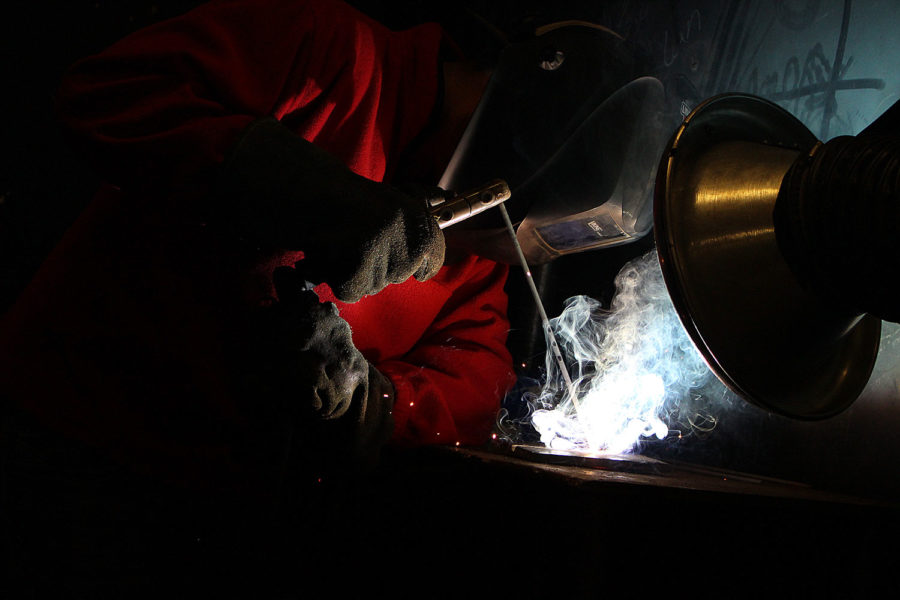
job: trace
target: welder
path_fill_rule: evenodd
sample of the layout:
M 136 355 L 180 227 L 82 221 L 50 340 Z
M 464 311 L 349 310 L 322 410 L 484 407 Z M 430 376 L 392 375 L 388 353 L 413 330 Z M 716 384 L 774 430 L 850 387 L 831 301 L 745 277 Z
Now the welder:
M 441 191 L 414 185 L 440 178 L 434 167 L 447 161 L 489 75 L 462 63 L 437 24 L 394 33 L 338 1 L 217 2 L 133 34 L 98 55 L 80 61 L 67 74 L 58 93 L 59 116 L 74 146 L 84 151 L 106 183 L 3 322 L 3 393 L 48 429 L 102 448 L 128 463 L 175 480 L 231 485 L 236 465 L 244 477 L 256 468 L 245 464 L 280 436 L 277 427 L 286 422 L 319 423 L 318 440 L 333 452 L 369 455 L 390 437 L 401 444 L 486 442 L 500 398 L 512 381 L 503 288 L 507 268 L 471 255 L 446 260 L 443 235 L 426 208 L 426 196 Z M 403 191 L 381 181 L 407 181 Z
M 662 93 L 658 81 L 638 78 L 618 35 L 583 23 L 548 31 L 506 53 L 493 73 L 466 60 L 437 24 L 393 32 L 337 0 L 230 0 L 211 3 L 136 33 L 70 68 L 56 97 L 59 118 L 71 144 L 87 156 L 105 183 L 3 319 L 0 331 L 0 387 L 5 409 L 4 461 L 27 482 L 58 468 L 52 488 L 94 479 L 117 503 L 121 464 L 149 481 L 167 481 L 176 489 L 229 490 L 278 498 L 286 478 L 317 483 L 323 474 L 368 461 L 389 440 L 398 445 L 477 444 L 487 442 L 502 396 L 513 383 L 504 283 L 511 241 L 497 221 L 470 219 L 464 231 L 445 236 L 426 207 L 442 196 L 500 177 L 518 187 L 520 200 L 509 212 L 529 232 L 524 249 L 560 254 L 636 239 L 648 232 L 648 191 L 658 150 L 642 125 L 653 121 Z
M 394 32 L 337 0 L 218 1 L 132 34 L 106 50 L 76 63 L 65 76 L 57 95 L 59 118 L 73 146 L 85 153 L 105 183 L 4 319 L 0 339 L 3 395 L 23 418 L 50 435 L 79 441 L 139 470 L 192 486 L 264 488 L 275 478 L 260 465 L 274 465 L 282 477 L 288 455 L 342 456 L 351 462 L 373 456 L 390 437 L 396 444 L 479 444 L 487 441 L 501 398 L 514 379 L 507 339 L 506 265 L 511 246 L 498 221 L 471 219 L 449 247 L 426 206 L 448 189 L 461 190 L 500 176 L 518 187 L 518 202 L 510 208 L 528 249 L 559 254 L 636 239 L 649 230 L 649 167 L 657 158 L 655 130 L 662 92 L 658 80 L 639 77 L 620 36 L 601 27 L 579 23 L 548 27 L 532 41 L 509 46 L 492 72 L 467 60 L 436 23 Z

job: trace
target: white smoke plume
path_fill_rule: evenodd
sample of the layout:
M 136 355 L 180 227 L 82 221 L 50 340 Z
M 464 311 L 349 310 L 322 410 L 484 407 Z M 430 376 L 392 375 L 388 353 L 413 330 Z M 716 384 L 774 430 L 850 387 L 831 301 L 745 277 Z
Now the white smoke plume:
M 643 437 L 665 438 L 670 430 L 665 418 L 679 412 L 671 407 L 688 399 L 709 380 L 710 372 L 684 330 L 672 305 L 654 250 L 626 264 L 615 278 L 616 291 L 608 311 L 591 297 L 579 296 L 568 299 L 562 313 L 550 323 L 565 356 L 576 392 L 577 402 L 568 396 L 557 364 L 548 351 L 546 362 L 547 381 L 536 398 L 531 420 L 544 445 L 550 448 L 591 452 L 622 453 L 632 451 Z

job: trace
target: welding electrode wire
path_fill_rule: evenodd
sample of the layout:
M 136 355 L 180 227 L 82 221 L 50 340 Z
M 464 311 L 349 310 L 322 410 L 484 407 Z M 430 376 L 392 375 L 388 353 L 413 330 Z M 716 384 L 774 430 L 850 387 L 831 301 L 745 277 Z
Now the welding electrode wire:
M 516 233 L 504 204 L 498 205 L 520 262 L 525 274 L 532 295 L 540 315 L 547 342 L 562 374 L 569 397 L 577 413 L 580 407 L 568 370 L 547 316 L 539 293 L 533 280 L 532 274 L 517 238 Z

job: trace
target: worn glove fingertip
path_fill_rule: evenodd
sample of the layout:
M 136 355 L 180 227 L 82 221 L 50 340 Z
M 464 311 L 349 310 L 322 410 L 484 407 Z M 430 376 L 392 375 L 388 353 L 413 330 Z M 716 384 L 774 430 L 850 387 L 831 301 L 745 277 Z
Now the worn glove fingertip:
M 429 280 L 437 274 L 443 266 L 445 254 L 445 247 L 441 238 L 441 243 L 436 245 L 430 252 L 426 253 L 421 263 L 414 276 L 416 280 L 421 282 Z
M 434 263 L 426 257 L 419 268 L 414 275 L 414 277 L 417 281 L 422 282 L 426 281 L 432 278 L 438 271 L 434 268 Z

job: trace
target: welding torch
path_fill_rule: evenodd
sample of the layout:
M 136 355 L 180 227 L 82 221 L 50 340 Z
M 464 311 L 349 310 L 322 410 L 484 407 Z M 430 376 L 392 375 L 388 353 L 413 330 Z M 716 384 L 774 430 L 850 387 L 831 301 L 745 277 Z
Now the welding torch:
M 481 186 L 462 193 L 452 195 L 448 198 L 444 197 L 429 198 L 426 202 L 428 211 L 437 220 L 439 227 L 443 229 L 503 203 L 511 196 L 510 190 L 505 181 L 497 179 Z

